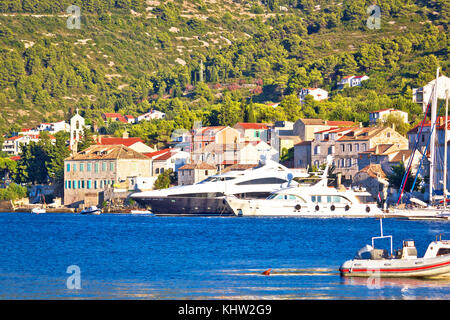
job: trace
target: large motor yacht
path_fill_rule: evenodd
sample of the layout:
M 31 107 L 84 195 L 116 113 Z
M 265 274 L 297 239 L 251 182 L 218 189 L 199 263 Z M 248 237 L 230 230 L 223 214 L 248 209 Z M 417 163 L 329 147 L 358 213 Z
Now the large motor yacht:
M 297 216 L 320 217 L 371 217 L 384 214 L 377 205 L 375 198 L 368 192 L 362 189 L 348 189 L 343 187 L 337 188 L 327 186 L 328 182 L 327 176 L 329 167 L 332 159 L 328 159 L 328 163 L 320 181 L 311 186 L 294 186 L 275 191 L 271 195 L 265 199 L 239 199 L 233 196 L 227 196 L 226 201 L 236 215 L 241 216 Z
M 176 186 L 171 188 L 159 190 L 140 192 L 130 196 L 142 206 L 149 207 L 152 213 L 156 215 L 233 215 L 233 212 L 224 199 L 227 194 L 238 199 L 247 198 L 258 199 L 264 199 L 274 191 L 289 186 L 299 185 L 293 178 L 305 178 L 309 177 L 308 173 L 291 170 L 276 162 L 269 160 L 261 161 L 259 165 L 253 168 L 240 171 L 236 170 L 214 175 L 198 183 L 191 185 Z

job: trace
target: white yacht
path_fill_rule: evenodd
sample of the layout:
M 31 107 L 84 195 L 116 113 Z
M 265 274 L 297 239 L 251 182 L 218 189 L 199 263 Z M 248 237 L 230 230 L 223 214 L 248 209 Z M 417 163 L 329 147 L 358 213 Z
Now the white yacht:
M 384 215 L 381 209 L 377 206 L 376 201 L 372 195 L 364 190 L 347 189 L 343 187 L 338 189 L 327 186 L 327 179 L 328 169 L 331 163 L 331 158 L 329 158 L 326 168 L 320 181 L 311 186 L 298 186 L 290 187 L 275 191 L 271 195 L 265 199 L 239 199 L 233 196 L 227 196 L 226 200 L 228 204 L 232 209 L 235 215 L 242 216 L 297 216 L 320 217 L 371 217 Z
M 262 161 L 258 166 L 250 169 L 238 171 L 230 171 L 212 176 L 198 183 L 191 185 L 176 186 L 171 188 L 159 190 L 141 192 L 130 195 L 131 197 L 144 207 L 150 207 L 151 212 L 157 215 L 233 215 L 233 212 L 224 199 L 226 195 L 231 195 L 237 198 L 257 198 L 264 199 L 274 191 L 289 186 L 299 185 L 293 178 L 305 178 L 309 177 L 308 173 L 291 170 L 280 164 L 270 160 Z

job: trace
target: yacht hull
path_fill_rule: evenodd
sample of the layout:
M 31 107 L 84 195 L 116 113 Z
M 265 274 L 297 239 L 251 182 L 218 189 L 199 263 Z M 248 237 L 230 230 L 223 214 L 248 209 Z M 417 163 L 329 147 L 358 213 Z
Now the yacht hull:
M 321 205 L 300 203 L 295 201 L 277 200 L 255 200 L 239 199 L 231 197 L 227 197 L 226 200 L 236 216 L 288 216 L 311 217 L 371 217 L 380 216 L 384 213 L 374 204 L 366 205 L 354 205 L 350 206 L 335 204 L 319 204 Z
M 429 258 L 407 259 L 392 259 L 370 260 L 348 260 L 339 268 L 341 276 L 348 277 L 450 277 L 450 255 L 437 256 L 439 257 Z
M 213 198 L 197 197 L 147 197 L 143 198 L 134 198 L 142 207 L 150 208 L 151 212 L 156 215 L 195 215 L 218 216 L 227 216 L 234 215 L 233 211 L 224 200 L 224 197 Z

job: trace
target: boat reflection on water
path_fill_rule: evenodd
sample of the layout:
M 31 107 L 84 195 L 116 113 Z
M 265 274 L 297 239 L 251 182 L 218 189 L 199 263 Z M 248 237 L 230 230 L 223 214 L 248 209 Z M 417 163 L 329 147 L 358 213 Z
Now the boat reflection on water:
M 369 278 L 355 277 L 341 277 L 341 283 L 345 285 L 365 286 L 371 289 L 380 289 L 388 287 L 398 287 L 403 289 L 426 288 L 439 288 L 446 287 L 450 286 L 450 277 L 446 278 L 427 279 L 421 278 L 386 278 L 378 277 L 374 276 Z

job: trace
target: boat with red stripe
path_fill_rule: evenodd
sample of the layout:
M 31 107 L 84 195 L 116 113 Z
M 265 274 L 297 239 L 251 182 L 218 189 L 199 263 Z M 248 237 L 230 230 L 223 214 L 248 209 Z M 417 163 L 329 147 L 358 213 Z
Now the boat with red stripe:
M 413 240 L 407 240 L 403 241 L 403 246 L 393 254 L 392 249 L 392 236 L 383 236 L 382 223 L 380 218 L 381 236 L 372 238 L 372 245 L 367 245 L 357 252 L 356 257 L 343 263 L 339 270 L 341 275 L 345 277 L 410 277 L 433 278 L 450 277 L 450 240 L 442 240 L 442 235 L 434 241 L 430 243 L 423 257 L 418 259 L 417 254 L 417 250 Z M 390 238 L 391 242 L 391 254 L 389 255 L 386 249 L 376 249 L 374 246 L 374 239 Z

